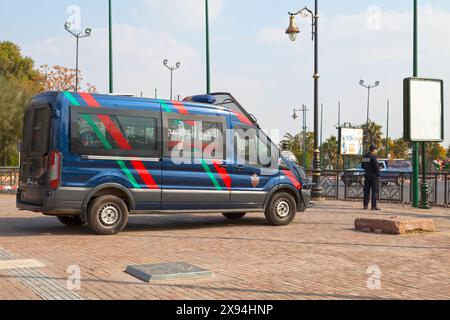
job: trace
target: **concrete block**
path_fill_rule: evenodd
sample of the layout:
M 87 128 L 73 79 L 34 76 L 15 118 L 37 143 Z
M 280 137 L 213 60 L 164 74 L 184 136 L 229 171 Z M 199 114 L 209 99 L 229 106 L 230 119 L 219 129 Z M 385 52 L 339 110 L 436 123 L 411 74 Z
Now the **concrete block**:
M 403 218 L 394 217 L 387 219 L 380 219 L 360 218 L 356 219 L 355 224 L 355 228 L 357 231 L 370 232 L 374 232 L 378 234 L 382 233 L 387 234 L 398 235 L 416 232 L 434 232 L 436 231 L 434 220 L 430 219 L 411 219 Z

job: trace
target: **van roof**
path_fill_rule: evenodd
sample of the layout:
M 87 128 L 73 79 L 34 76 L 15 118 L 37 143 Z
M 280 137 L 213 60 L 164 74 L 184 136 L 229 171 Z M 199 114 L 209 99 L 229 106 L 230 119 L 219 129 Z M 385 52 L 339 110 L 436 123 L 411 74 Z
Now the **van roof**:
M 125 101 L 148 102 L 154 102 L 158 103 L 163 102 L 171 103 L 174 100 L 160 99 L 148 98 L 132 96 L 120 95 L 101 94 L 97 93 L 92 93 L 91 95 L 96 98 L 107 99 L 113 101 Z M 209 104 L 187 101 L 176 101 L 192 107 L 206 108 L 205 109 L 225 111 L 228 112 L 229 110 L 225 107 Z M 55 97 L 60 94 L 64 93 L 64 91 L 45 91 L 34 96 L 33 100 L 36 99 L 42 98 L 46 96 L 51 96 Z M 77 94 L 81 92 L 68 92 L 73 94 Z

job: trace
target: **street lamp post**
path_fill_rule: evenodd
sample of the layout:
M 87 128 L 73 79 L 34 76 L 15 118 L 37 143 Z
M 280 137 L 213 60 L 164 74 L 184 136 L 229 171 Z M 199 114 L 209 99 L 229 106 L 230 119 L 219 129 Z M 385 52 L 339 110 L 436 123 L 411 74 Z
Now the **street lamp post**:
M 388 98 L 387 103 L 387 116 L 386 133 L 386 157 L 389 158 L 389 151 L 390 153 L 389 146 L 389 132 L 390 108 L 390 101 Z
M 205 93 L 209 94 L 211 93 L 210 74 L 210 46 L 209 25 L 209 9 L 208 0 L 205 0 L 205 8 L 206 28 L 206 86 L 207 92 Z
M 315 0 L 315 12 L 306 7 L 295 12 L 289 12 L 290 20 L 289 26 L 286 32 L 291 41 L 295 41 L 300 30 L 295 21 L 295 16 L 300 15 L 305 18 L 310 16 L 312 20 L 312 39 L 314 42 L 314 72 L 313 76 L 314 82 L 314 149 L 313 172 L 313 184 L 312 197 L 316 199 L 318 198 L 322 198 L 323 193 L 321 181 L 321 164 L 320 160 L 319 137 L 319 80 L 320 76 L 319 71 L 318 57 L 319 51 L 318 40 L 319 42 L 318 33 L 319 17 L 318 4 L 318 0 Z
M 307 148 L 307 122 L 306 113 L 311 110 L 309 110 L 306 105 L 302 105 L 302 109 L 294 109 L 294 113 L 292 117 L 295 120 L 299 119 L 298 118 L 297 112 L 302 112 L 303 116 L 303 125 L 302 129 L 303 133 L 303 165 L 305 170 L 307 170 L 306 160 Z
M 181 63 L 179 62 L 177 62 L 175 66 L 172 66 L 168 65 L 168 61 L 169 62 L 166 58 L 163 62 L 163 65 L 170 70 L 171 75 L 170 84 L 170 100 L 174 99 L 173 98 L 173 72 L 181 67 Z
M 75 37 L 76 39 L 76 75 L 75 92 L 77 92 L 79 87 L 79 39 L 83 38 L 88 37 L 92 34 L 92 29 L 90 28 L 86 28 L 83 34 L 81 31 L 75 32 L 71 30 L 72 25 L 71 24 L 68 20 L 65 24 L 65 30 Z
M 109 17 L 109 93 L 114 93 L 113 76 L 113 49 L 112 44 L 113 40 L 112 29 L 112 5 L 111 0 L 109 0 L 109 5 L 108 9 Z
M 360 80 L 360 85 L 365 88 L 368 89 L 367 109 L 367 130 L 368 130 L 370 118 L 370 97 L 371 89 L 378 87 L 380 85 L 380 81 L 376 81 L 374 85 L 369 84 L 367 85 L 364 80 Z

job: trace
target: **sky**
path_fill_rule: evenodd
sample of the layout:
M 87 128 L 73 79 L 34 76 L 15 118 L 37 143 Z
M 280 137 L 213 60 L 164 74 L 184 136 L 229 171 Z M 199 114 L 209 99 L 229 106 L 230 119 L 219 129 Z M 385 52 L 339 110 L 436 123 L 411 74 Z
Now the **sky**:
M 296 133 L 300 130 L 302 119 L 292 120 L 293 108 L 299 108 L 304 104 L 313 110 L 313 43 L 311 39 L 311 19 L 297 18 L 301 31 L 297 42 L 291 42 L 284 33 L 289 21 L 288 12 L 308 6 L 313 9 L 315 1 L 271 0 L 210 0 L 211 79 L 212 91 L 231 92 L 249 112 L 255 115 L 262 127 L 268 130 L 279 129 L 282 135 L 287 132 Z M 412 0 L 350 0 L 321 0 L 319 32 L 320 101 L 324 104 L 323 139 L 336 134 L 338 102 L 342 105 L 341 121 L 359 125 L 366 121 L 367 90 L 359 86 L 360 78 L 369 83 L 380 81 L 381 85 L 372 91 L 370 118 L 386 127 L 388 98 L 391 106 L 390 125 L 390 136 L 395 138 L 403 136 L 403 79 L 412 76 Z M 114 63 L 115 91 L 153 97 L 156 87 L 159 98 L 169 98 L 170 73 L 161 63 L 168 58 L 170 65 L 181 61 L 181 68 L 174 72 L 174 94 L 182 97 L 206 92 L 204 0 L 113 0 Z M 108 23 L 107 0 L 39 0 L 0 0 L 0 41 L 8 40 L 19 44 L 24 54 L 33 58 L 37 66 L 45 64 L 75 67 L 75 40 L 64 29 L 65 21 L 70 20 L 76 26 L 93 28 L 92 36 L 80 41 L 80 65 L 85 81 L 95 85 L 100 92 L 108 92 Z M 419 23 L 419 76 L 437 78 L 445 80 L 445 100 L 449 101 L 448 86 L 450 79 L 450 43 L 448 35 L 450 31 L 450 0 L 419 0 L 420 8 Z M 308 129 L 313 130 L 313 113 L 308 112 Z M 450 127 L 445 132 L 445 146 L 450 145 Z M 446 110 L 445 123 L 450 124 L 450 113 Z

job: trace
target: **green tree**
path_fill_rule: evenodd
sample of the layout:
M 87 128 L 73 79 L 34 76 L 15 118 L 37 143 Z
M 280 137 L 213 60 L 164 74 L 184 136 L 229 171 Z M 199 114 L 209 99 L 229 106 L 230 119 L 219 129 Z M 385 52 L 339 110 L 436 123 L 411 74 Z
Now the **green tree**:
M 447 150 L 447 154 L 446 155 L 449 160 L 450 158 L 450 145 L 449 148 Z
M 326 168 L 333 167 L 334 169 L 338 169 L 336 168 L 338 157 L 338 140 L 336 136 L 332 136 L 326 140 L 322 145 L 322 155 L 324 168 Z
M 400 138 L 393 141 L 393 148 L 391 152 L 391 153 L 394 158 L 401 159 L 406 159 L 408 156 L 409 150 L 412 148 L 411 143 L 408 142 L 402 138 Z
M 280 144 L 282 150 L 291 151 L 295 155 L 303 166 L 303 144 L 304 142 L 303 133 L 300 133 L 294 136 L 288 132 L 284 137 Z M 313 155 L 314 149 L 314 135 L 311 131 L 306 134 L 306 168 L 310 168 L 312 164 Z
M 17 143 L 21 136 L 23 113 L 26 106 L 31 97 L 36 93 L 43 89 L 39 84 L 40 76 L 39 72 L 33 68 L 34 63 L 32 59 L 21 55 L 20 47 L 11 42 L 0 42 L 0 140 L 0 166 L 18 165 L 18 160 Z
M 35 82 L 40 78 L 40 74 L 34 67 L 34 62 L 31 58 L 22 56 L 20 47 L 14 43 L 7 41 L 3 41 L 5 42 L 0 42 L 0 76 L 4 76 L 8 78 L 14 78 L 20 80 Z
M 384 138 L 382 140 L 382 147 L 381 147 L 379 155 L 384 158 L 389 158 L 389 155 L 393 156 L 394 142 L 395 141 L 390 138 L 389 139 L 389 150 L 386 150 L 386 144 L 387 140 L 388 139 Z
M 382 138 L 383 134 L 381 128 L 382 130 L 382 126 L 375 123 L 376 122 L 369 121 L 368 125 L 367 123 L 361 126 L 364 130 L 364 145 L 366 150 L 368 150 L 371 145 L 374 145 L 381 149 L 382 145 Z

